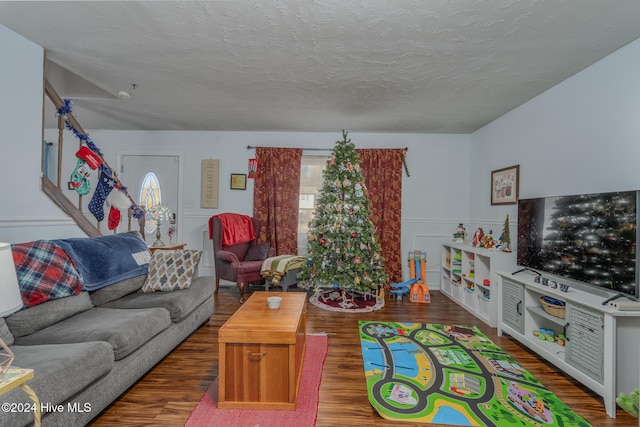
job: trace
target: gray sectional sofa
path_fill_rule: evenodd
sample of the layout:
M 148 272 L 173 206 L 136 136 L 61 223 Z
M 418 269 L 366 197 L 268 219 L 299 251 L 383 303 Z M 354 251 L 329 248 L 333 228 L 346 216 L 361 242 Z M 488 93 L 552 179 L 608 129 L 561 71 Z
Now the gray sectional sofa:
M 94 291 L 83 291 L 75 295 L 52 300 L 20 311 L 0 320 L 0 336 L 16 356 L 12 366 L 34 369 L 34 378 L 27 382 L 41 401 L 43 426 L 79 426 L 87 424 L 193 332 L 208 321 L 213 313 L 214 282 L 212 277 L 193 277 L 188 288 L 166 292 L 143 292 L 141 288 L 147 273 L 126 279 Z M 1 412 L 0 426 L 21 426 L 33 424 L 34 416 L 30 411 Z M 21 388 L 16 388 L 0 396 L 0 402 L 30 403 L 29 398 Z M 48 412 L 46 408 L 63 408 Z

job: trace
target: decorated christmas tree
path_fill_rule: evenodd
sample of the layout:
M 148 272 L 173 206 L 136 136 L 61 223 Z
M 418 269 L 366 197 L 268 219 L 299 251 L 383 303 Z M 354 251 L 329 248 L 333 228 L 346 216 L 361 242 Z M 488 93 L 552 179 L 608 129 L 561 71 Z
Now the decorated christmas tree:
M 511 252 L 510 245 L 511 241 L 510 237 L 509 222 L 509 215 L 507 214 L 503 227 L 502 236 L 501 235 L 502 241 L 502 250 L 506 252 Z
M 380 245 L 376 241 L 374 227 L 370 219 L 371 212 L 367 191 L 355 147 L 347 137 L 347 133 L 343 130 L 343 141 L 337 141 L 323 174 L 323 185 L 317 197 L 314 219 L 309 223 L 308 242 L 309 257 L 298 278 L 303 280 L 307 288 L 313 288 L 318 294 L 322 288 L 331 288 L 354 294 L 375 294 L 378 287 L 386 284 L 388 278 L 384 271 Z

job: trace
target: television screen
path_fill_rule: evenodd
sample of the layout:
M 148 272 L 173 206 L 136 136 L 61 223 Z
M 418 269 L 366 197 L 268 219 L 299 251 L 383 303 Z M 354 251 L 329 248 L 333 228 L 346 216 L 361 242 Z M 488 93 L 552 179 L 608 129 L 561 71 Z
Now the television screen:
M 521 199 L 518 204 L 518 234 L 517 253 L 518 265 L 564 277 L 619 293 L 638 296 L 637 275 L 636 271 L 637 259 L 636 251 L 637 227 L 637 191 L 631 191 L 526 199 Z

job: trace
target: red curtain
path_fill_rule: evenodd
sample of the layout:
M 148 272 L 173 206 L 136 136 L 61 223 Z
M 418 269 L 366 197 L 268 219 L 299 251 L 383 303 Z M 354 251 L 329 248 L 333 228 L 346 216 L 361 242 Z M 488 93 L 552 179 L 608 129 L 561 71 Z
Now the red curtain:
M 401 212 L 402 190 L 402 170 L 403 149 L 356 149 L 360 159 L 360 164 L 365 181 L 371 205 L 372 221 L 377 230 L 376 237 L 381 246 L 382 254 L 385 260 L 384 266 L 391 283 L 399 283 L 403 281 L 401 261 Z
M 258 147 L 256 151 L 256 156 L 259 160 L 257 176 L 254 187 L 254 202 L 253 215 L 261 224 L 259 239 L 260 242 L 270 241 L 276 251 L 276 255 L 297 255 L 297 241 L 300 177 L 302 149 Z

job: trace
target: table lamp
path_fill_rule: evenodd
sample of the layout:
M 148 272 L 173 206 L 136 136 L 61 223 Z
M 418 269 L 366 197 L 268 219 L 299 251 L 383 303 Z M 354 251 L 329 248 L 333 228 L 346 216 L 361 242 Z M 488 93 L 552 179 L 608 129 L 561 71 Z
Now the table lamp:
M 161 220 L 170 220 L 174 217 L 173 214 L 169 208 L 163 205 L 156 205 L 146 210 L 146 219 L 150 221 L 155 221 L 156 225 L 156 241 L 152 245 L 152 247 L 162 247 L 167 245 L 161 240 L 161 235 L 160 226 Z
M 15 266 L 13 258 L 10 244 L 6 243 L 0 243 L 0 318 L 18 311 L 23 305 L 16 274 Z M 0 338 L 0 381 L 3 379 L 10 366 L 15 356 Z

